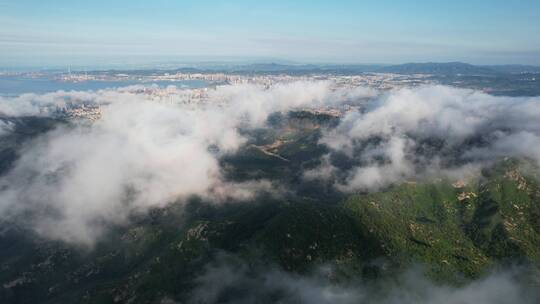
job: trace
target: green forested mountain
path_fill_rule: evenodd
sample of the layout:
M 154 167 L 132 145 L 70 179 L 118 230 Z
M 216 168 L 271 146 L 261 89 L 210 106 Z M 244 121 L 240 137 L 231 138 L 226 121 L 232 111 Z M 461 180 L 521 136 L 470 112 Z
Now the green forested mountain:
M 421 265 L 429 277 L 437 281 L 460 285 L 482 276 L 496 266 L 522 264 L 531 267 L 540 264 L 540 190 L 537 178 L 524 167 L 525 162 L 509 159 L 503 160 L 484 172 L 482 177 L 467 184 L 438 180 L 429 182 L 405 183 L 372 193 L 352 195 L 335 204 L 299 199 L 260 198 L 256 202 L 221 205 L 210 204 L 194 199 L 185 207 L 175 204 L 138 218 L 128 227 L 117 228 L 92 248 L 82 248 L 32 237 L 15 227 L 5 224 L 0 239 L 2 264 L 0 297 L 9 303 L 71 303 L 80 299 L 90 303 L 125 302 L 156 302 L 165 297 L 184 300 L 189 299 L 189 291 L 197 285 L 196 279 L 205 265 L 223 254 L 233 255 L 251 265 L 264 264 L 297 274 L 307 274 L 321 265 L 332 265 L 337 282 L 358 278 L 375 280 L 402 272 L 415 265 Z

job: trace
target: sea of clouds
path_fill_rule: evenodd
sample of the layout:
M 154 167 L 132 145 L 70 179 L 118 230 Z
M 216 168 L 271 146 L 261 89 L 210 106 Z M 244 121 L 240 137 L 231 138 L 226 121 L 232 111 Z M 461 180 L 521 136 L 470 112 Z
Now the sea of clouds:
M 235 256 L 221 254 L 216 260 L 205 267 L 195 280 L 196 285 L 189 297 L 188 303 L 307 303 L 316 304 L 347 303 L 412 304 L 504 304 L 513 303 L 532 304 L 540 301 L 540 293 L 534 286 L 525 283 L 527 275 L 535 275 L 534 270 L 528 270 L 518 267 L 494 270 L 475 280 L 459 285 L 436 283 L 426 275 L 421 266 L 417 265 L 397 275 L 375 281 L 354 280 L 346 282 L 338 282 L 332 279 L 335 269 L 328 265 L 317 268 L 311 273 L 302 275 L 284 271 L 277 266 L 249 263 Z M 162 303 L 176 303 L 167 298 Z
M 252 199 L 259 191 L 271 192 L 278 188 L 271 180 L 259 180 L 237 183 L 225 180 L 218 160 L 226 154 L 235 154 L 248 140 L 239 130 L 265 127 L 267 118 L 273 113 L 308 107 L 337 106 L 350 103 L 360 109 L 346 113 L 336 128 L 324 130 L 320 143 L 326 145 L 330 152 L 321 159 L 321 165 L 304 173 L 304 179 L 330 179 L 336 188 L 344 192 L 369 191 L 409 179 L 440 175 L 458 179 L 473 173 L 500 156 L 528 157 L 540 164 L 540 97 L 496 97 L 477 91 L 432 85 L 381 92 L 361 87 L 336 89 L 328 81 L 303 81 L 276 85 L 269 88 L 253 85 L 222 86 L 209 90 L 207 102 L 197 105 L 180 103 L 191 94 L 191 90 L 184 90 L 163 102 L 157 102 L 137 87 L 83 92 L 57 92 L 45 94 L 25 94 L 15 97 L 0 97 L 0 112 L 3 117 L 44 116 L 52 115 L 51 109 L 69 102 L 83 102 L 101 106 L 102 118 L 92 123 L 59 124 L 55 129 L 25 143 L 18 153 L 19 157 L 10 170 L 0 177 L 0 218 L 12 219 L 25 214 L 25 225 L 42 236 L 74 243 L 92 245 L 110 224 L 125 224 L 133 213 L 139 213 L 196 195 L 215 201 Z M 333 157 L 337 152 L 353 160 L 353 165 L 345 169 L 335 165 Z M 0 137 L 15 131 L 13 125 L 6 120 L 0 120 Z
M 343 117 L 338 127 L 327 132 L 321 141 L 333 150 L 344 154 L 357 161 L 358 165 L 348 168 L 345 178 L 336 181 L 335 186 L 345 192 L 364 191 L 372 191 L 388 185 L 409 179 L 418 179 L 432 177 L 445 177 L 453 179 L 463 179 L 477 175 L 480 169 L 503 157 L 515 157 L 528 158 L 540 166 L 540 97 L 495 97 L 479 91 L 432 85 L 414 88 L 406 88 L 381 94 L 366 104 L 364 111 L 353 111 Z M 306 172 L 305 177 L 325 179 L 334 177 L 339 170 L 330 162 L 331 158 L 327 156 L 319 168 Z
M 0 178 L 0 216 L 9 219 L 25 213 L 25 224 L 40 234 L 55 239 L 91 245 L 109 224 L 121 224 L 126 222 L 130 215 L 196 195 L 219 201 L 227 199 L 248 200 L 258 191 L 274 189 L 270 181 L 262 180 L 234 183 L 224 181 L 218 161 L 221 156 L 234 152 L 247 140 L 238 132 L 239 128 L 255 128 L 263 126 L 269 114 L 302 106 L 324 105 L 334 99 L 337 93 L 351 99 L 363 91 L 334 92 L 326 82 L 299 82 L 287 85 L 277 85 L 268 90 L 255 86 L 226 86 L 209 92 L 209 102 L 196 106 L 181 103 L 187 98 L 186 94 L 175 94 L 173 102 L 156 102 L 148 95 L 137 93 L 139 87 L 91 92 L 57 92 L 40 95 L 26 94 L 16 97 L 0 97 L 0 112 L 9 117 L 53 115 L 55 107 L 64 107 L 68 102 L 101 105 L 102 118 L 93 123 L 62 125 L 27 143 L 19 152 L 20 156 L 11 170 Z M 10 126 L 7 121 L 1 125 L 3 133 L 9 132 Z

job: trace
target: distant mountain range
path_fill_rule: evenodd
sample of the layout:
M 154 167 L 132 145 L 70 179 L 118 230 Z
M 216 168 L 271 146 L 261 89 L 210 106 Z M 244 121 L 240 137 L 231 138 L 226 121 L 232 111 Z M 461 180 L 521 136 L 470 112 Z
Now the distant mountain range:
M 409 63 L 394 65 L 370 64 L 291 64 L 265 63 L 255 63 L 253 64 L 213 67 L 181 68 L 176 71 L 194 72 L 192 71 L 208 72 L 253 73 L 266 73 L 270 74 L 279 73 L 296 74 L 319 73 L 351 74 L 360 73 L 377 73 L 418 74 L 451 75 L 487 75 L 508 74 L 531 73 L 540 73 L 540 66 L 516 65 L 476 65 L 460 62 L 445 62 L 441 63 L 433 62 L 425 63 Z
M 409 63 L 397 65 L 387 66 L 380 69 L 383 72 L 405 74 L 483 74 L 481 75 L 496 73 L 497 71 L 488 67 L 471 65 L 466 63 L 458 62 L 436 63 L 429 62 L 427 63 Z
M 380 69 L 380 71 L 393 73 L 408 74 L 435 74 L 454 75 L 458 74 L 469 75 L 481 75 L 513 73 L 540 73 L 540 67 L 536 66 L 518 65 L 501 65 L 481 66 L 458 62 L 453 62 L 439 63 L 429 62 L 427 63 L 409 63 L 397 65 L 386 66 Z
M 158 71 L 180 72 L 187 73 L 214 73 L 218 72 L 244 74 L 282 74 L 298 75 L 324 73 L 325 74 L 348 75 L 363 73 L 381 73 L 414 74 L 449 75 L 453 76 L 458 75 L 479 75 L 483 76 L 504 75 L 531 73 L 535 74 L 540 72 L 540 66 L 524 65 L 476 65 L 460 62 L 437 62 L 409 63 L 392 65 L 380 64 L 300 64 L 276 62 L 268 63 L 227 64 L 207 63 L 194 64 L 191 66 L 184 66 L 176 68 L 169 68 L 165 69 L 161 68 L 121 69 L 112 69 L 107 71 L 118 73 L 122 72 L 129 73 L 136 73 L 141 75 L 154 73 Z M 102 72 L 102 71 L 97 70 L 88 72 Z

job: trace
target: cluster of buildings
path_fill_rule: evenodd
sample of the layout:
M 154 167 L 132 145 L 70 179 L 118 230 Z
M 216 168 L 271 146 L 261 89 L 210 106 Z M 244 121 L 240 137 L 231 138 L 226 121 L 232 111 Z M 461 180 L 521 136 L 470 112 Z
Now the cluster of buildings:
M 75 73 L 69 73 L 60 75 L 56 77 L 57 80 L 71 82 L 94 81 L 118 81 L 129 80 L 143 83 L 164 82 L 169 82 L 173 83 L 184 81 L 197 80 L 206 82 L 210 85 L 224 85 L 253 84 L 269 87 L 277 83 L 286 83 L 298 81 L 325 80 L 332 81 L 338 86 L 362 86 L 369 87 L 381 90 L 389 90 L 397 87 L 414 86 L 431 82 L 429 79 L 432 75 L 424 74 L 408 74 L 408 75 L 388 73 L 366 73 L 355 75 L 334 75 L 328 74 L 312 75 L 292 75 L 284 74 L 262 75 L 250 75 L 219 73 L 187 73 L 183 72 L 171 73 L 165 72 L 161 73 L 143 74 L 129 74 L 121 73 L 113 74 L 104 72 L 99 74 Z
M 368 73 L 370 74 L 365 74 L 349 76 L 331 76 L 327 79 L 334 81 L 337 86 L 364 87 L 373 88 L 379 90 L 388 90 L 406 87 L 416 86 L 425 84 L 432 83 L 431 76 L 426 74 L 415 74 L 409 75 L 386 73 Z
M 176 87 L 171 85 L 166 87 L 152 86 L 144 86 L 133 88 L 128 90 L 129 93 L 144 95 L 144 99 L 156 102 L 174 104 L 196 104 L 208 102 L 209 98 L 209 90 L 213 89 L 208 87 L 198 88 L 192 88 L 188 89 Z
M 288 83 L 298 81 L 327 80 L 333 82 L 338 86 L 365 86 L 383 90 L 392 89 L 397 87 L 412 86 L 428 83 L 430 75 L 420 74 L 407 75 L 387 73 L 368 73 L 357 75 L 329 75 L 325 74 L 317 75 L 288 75 L 284 74 L 270 75 L 242 75 L 219 73 L 165 73 L 162 75 L 153 75 L 141 77 L 137 79 L 145 82 L 160 81 L 175 81 L 198 80 L 207 82 L 213 84 L 228 84 L 232 85 L 245 84 L 254 84 L 269 87 L 277 83 Z
M 288 83 L 299 81 L 326 81 L 330 82 L 332 89 L 363 87 L 381 91 L 425 84 L 430 82 L 428 75 L 405 75 L 385 73 L 373 73 L 357 75 L 303 75 L 299 76 L 285 75 L 235 75 L 220 73 L 177 73 L 173 74 L 166 73 L 159 75 L 150 75 L 141 76 L 147 83 L 168 81 L 197 80 L 207 81 L 208 86 L 200 88 L 185 88 L 172 85 L 167 86 L 145 85 L 127 87 L 119 90 L 132 94 L 143 95 L 145 100 L 162 103 L 190 105 L 199 105 L 211 102 L 218 104 L 227 102 L 222 100 L 216 100 L 211 98 L 213 91 L 222 86 L 245 84 L 253 84 L 267 89 L 277 84 Z M 79 103 L 74 102 L 62 107 L 57 107 L 56 114 L 67 118 L 83 118 L 93 121 L 101 118 L 101 109 L 99 105 Z M 309 110 L 315 114 L 324 114 L 332 116 L 340 116 L 351 110 L 349 105 L 344 104 L 339 108 L 322 108 Z M 72 81 L 82 81 L 90 79 L 97 80 L 96 76 L 70 74 L 63 80 Z M 108 76 L 107 80 L 116 79 L 136 77 L 133 75 L 120 74 L 113 76 Z
M 79 103 L 81 104 L 74 103 L 70 103 L 63 106 L 56 106 L 54 113 L 55 116 L 71 119 L 86 119 L 91 121 L 95 121 L 100 119 L 102 114 L 100 105 L 91 104 Z

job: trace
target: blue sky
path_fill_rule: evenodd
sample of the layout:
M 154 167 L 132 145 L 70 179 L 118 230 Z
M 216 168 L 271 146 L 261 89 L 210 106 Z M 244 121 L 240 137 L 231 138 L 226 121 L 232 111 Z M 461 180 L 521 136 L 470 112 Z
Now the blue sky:
M 515 63 L 540 65 L 540 0 L 498 0 L 362 1 L 319 1 L 315 0 L 281 1 L 232 1 L 208 0 L 186 1 L 158 0 L 149 1 L 125 0 L 92 1 L 62 0 L 0 0 L 0 66 L 49 66 L 70 64 L 145 63 L 172 61 L 231 60 L 266 60 L 281 59 L 303 62 L 350 63 L 397 63 L 417 61 L 463 61 L 479 64 L 498 64 Z

